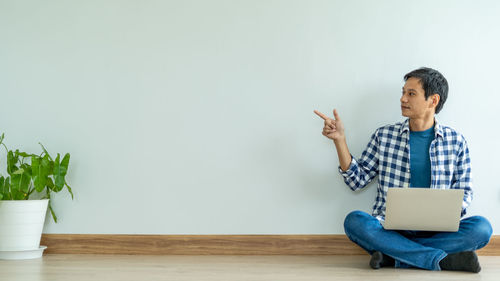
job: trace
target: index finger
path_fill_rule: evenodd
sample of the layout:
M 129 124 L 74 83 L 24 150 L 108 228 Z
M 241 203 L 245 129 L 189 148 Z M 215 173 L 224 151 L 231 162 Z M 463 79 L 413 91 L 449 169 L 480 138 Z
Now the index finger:
M 328 118 L 327 116 L 320 112 L 316 110 L 314 110 L 315 115 L 316 114 L 324 120 L 326 121 L 331 118 Z

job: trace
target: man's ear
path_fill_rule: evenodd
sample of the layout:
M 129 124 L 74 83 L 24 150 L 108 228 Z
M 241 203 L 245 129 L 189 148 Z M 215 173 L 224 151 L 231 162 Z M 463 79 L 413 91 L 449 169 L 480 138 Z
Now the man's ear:
M 431 97 L 432 101 L 432 105 L 435 107 L 439 104 L 440 98 L 441 97 L 437 94 L 435 94 Z

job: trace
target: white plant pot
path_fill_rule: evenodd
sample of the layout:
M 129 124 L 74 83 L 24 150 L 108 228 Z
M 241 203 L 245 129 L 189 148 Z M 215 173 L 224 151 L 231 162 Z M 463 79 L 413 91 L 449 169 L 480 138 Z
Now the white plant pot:
M 42 200 L 0 200 L 0 258 L 2 258 L 2 253 L 23 252 L 32 252 L 40 249 L 40 241 L 46 215 L 48 203 L 48 199 Z

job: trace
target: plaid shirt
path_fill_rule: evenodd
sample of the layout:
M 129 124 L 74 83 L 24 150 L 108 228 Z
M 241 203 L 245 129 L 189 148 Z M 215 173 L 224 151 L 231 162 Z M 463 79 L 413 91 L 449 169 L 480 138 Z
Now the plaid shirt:
M 380 220 L 385 220 L 385 206 L 387 190 L 392 187 L 410 187 L 410 157 L 409 138 L 410 134 L 409 119 L 403 122 L 385 126 L 376 130 L 366 148 L 359 159 L 352 157 L 352 161 L 347 171 L 343 172 L 339 166 L 339 171 L 344 178 L 345 183 L 354 191 L 363 188 L 378 174 L 378 182 L 377 193 L 373 207 L 372 215 Z M 465 215 L 466 210 L 472 199 L 472 192 L 471 165 L 467 143 L 463 136 L 450 127 L 440 125 L 436 119 L 435 124 L 435 138 L 430 145 L 431 179 L 430 189 L 464 189 L 464 195 L 461 216 Z

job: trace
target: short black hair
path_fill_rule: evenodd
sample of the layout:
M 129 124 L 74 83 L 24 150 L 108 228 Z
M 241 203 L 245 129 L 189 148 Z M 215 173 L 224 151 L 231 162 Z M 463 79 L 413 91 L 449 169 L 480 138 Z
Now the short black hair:
M 405 82 L 410 78 L 418 78 L 425 92 L 425 96 L 426 100 L 432 95 L 437 94 L 440 96 L 440 100 L 435 110 L 436 114 L 440 112 L 447 98 L 448 92 L 448 83 L 444 76 L 438 71 L 434 69 L 425 67 L 421 67 L 408 73 L 403 77 Z

